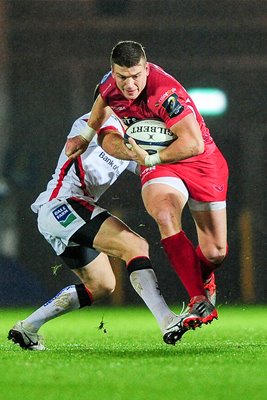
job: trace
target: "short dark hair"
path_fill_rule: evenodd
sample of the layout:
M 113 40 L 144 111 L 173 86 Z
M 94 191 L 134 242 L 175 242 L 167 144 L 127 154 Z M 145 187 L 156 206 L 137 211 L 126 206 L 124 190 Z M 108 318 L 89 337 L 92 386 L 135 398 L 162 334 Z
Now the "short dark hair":
M 110 62 L 112 66 L 115 64 L 125 67 L 129 68 L 135 66 L 139 64 L 142 58 L 145 62 L 147 61 L 146 54 L 144 48 L 140 43 L 133 41 L 119 41 L 113 48 L 111 52 Z

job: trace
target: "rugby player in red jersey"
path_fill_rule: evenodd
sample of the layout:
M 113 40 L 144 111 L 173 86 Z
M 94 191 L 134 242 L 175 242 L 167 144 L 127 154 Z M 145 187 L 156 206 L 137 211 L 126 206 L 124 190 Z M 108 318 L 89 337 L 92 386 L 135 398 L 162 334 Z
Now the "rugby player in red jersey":
M 136 144 L 133 139 L 129 140 L 132 145 L 131 150 L 126 147 L 122 137 L 109 130 L 101 139 L 103 148 L 112 155 L 121 159 L 137 161 L 141 166 L 142 197 L 147 211 L 157 222 L 161 236 L 161 241 L 170 263 L 187 291 L 190 299 L 188 309 L 183 321 L 184 328 L 193 328 L 217 318 L 217 312 L 215 308 L 216 290 L 214 270 L 221 265 L 227 253 L 226 201 L 228 181 L 228 171 L 227 162 L 217 147 L 193 101 L 180 83 L 173 77 L 156 65 L 148 62 L 143 46 L 139 43 L 131 41 L 121 41 L 111 51 L 111 72 L 105 75 L 100 86 L 100 94 L 94 104 L 88 124 L 82 134 L 68 141 L 66 147 L 66 153 L 70 158 L 74 158 L 85 150 L 89 142 L 112 111 L 128 126 L 139 120 L 154 118 L 164 121 L 167 127 L 177 136 L 177 140 L 159 153 L 150 155 Z M 182 213 L 187 200 L 196 225 L 198 244 L 196 249 L 182 229 Z

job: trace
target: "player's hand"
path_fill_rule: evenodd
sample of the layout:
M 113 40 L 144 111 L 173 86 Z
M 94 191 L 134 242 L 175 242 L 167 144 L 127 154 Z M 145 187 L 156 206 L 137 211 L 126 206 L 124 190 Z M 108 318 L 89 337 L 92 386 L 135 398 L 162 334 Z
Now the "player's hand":
M 75 136 L 75 137 L 67 139 L 66 145 L 65 148 L 65 153 L 71 161 L 72 160 L 76 158 L 80 155 L 85 152 L 89 144 L 89 142 L 81 136 Z
M 133 138 L 129 138 L 128 141 L 131 146 L 131 150 L 134 155 L 133 160 L 137 162 L 137 163 L 141 165 L 145 165 L 145 157 L 148 156 L 148 152 L 143 149 L 139 146 L 138 146 Z

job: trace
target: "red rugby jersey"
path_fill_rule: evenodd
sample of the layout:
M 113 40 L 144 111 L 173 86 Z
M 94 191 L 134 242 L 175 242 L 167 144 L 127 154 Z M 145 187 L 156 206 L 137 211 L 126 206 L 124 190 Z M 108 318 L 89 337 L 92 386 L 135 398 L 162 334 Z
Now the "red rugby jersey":
M 116 83 L 110 72 L 105 75 L 102 80 L 100 86 L 100 92 L 103 99 L 112 109 L 115 114 L 128 126 L 135 122 L 143 119 L 156 118 L 164 121 L 167 127 L 171 129 L 172 126 L 187 115 L 193 113 L 200 127 L 205 145 L 205 151 L 202 155 L 193 157 L 193 159 L 200 158 L 205 154 L 205 156 L 213 152 L 215 145 L 208 128 L 206 126 L 203 118 L 197 109 L 192 99 L 184 88 L 176 79 L 166 72 L 160 67 L 149 62 L 150 71 L 147 80 L 146 86 L 141 94 L 134 100 L 129 100 L 125 98 L 121 91 L 117 88 Z

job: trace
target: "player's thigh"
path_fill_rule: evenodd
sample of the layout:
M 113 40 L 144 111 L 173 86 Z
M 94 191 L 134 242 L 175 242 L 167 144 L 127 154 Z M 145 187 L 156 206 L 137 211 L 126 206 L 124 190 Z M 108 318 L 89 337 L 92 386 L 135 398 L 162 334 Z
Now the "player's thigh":
M 142 196 L 144 204 L 149 214 L 155 217 L 161 210 L 169 210 L 167 211 L 175 210 L 177 215 L 181 214 L 184 207 L 187 201 L 188 196 L 186 188 L 184 192 L 178 188 L 174 187 L 167 183 L 163 183 L 163 177 L 158 183 L 156 179 L 152 180 L 150 184 L 143 186 L 142 191 Z
M 167 177 L 162 177 L 153 179 L 146 183 L 142 188 L 142 198 L 147 211 L 153 217 L 157 224 L 160 232 L 161 238 L 165 238 L 173 235 L 179 232 L 182 228 L 182 223 L 181 218 L 183 209 L 187 201 L 188 193 L 183 183 L 180 179 Z
M 103 253 L 99 253 L 97 257 L 88 264 L 80 268 L 72 269 L 72 270 L 79 278 L 85 286 L 89 289 L 93 296 L 96 301 L 98 296 L 102 296 L 103 292 L 111 292 L 114 290 L 116 282 L 115 278 L 108 256 Z
M 218 249 L 225 251 L 227 244 L 227 221 L 226 208 L 222 208 L 224 209 L 217 210 L 201 211 L 191 210 L 192 215 L 194 219 L 196 226 L 199 244 L 202 250 L 206 256 L 210 255 Z
M 98 250 L 103 252 L 109 255 L 121 258 L 127 262 L 130 259 L 136 256 L 141 255 L 148 256 L 148 245 L 145 239 L 144 239 L 136 233 L 131 230 L 127 225 L 115 216 L 109 216 L 102 224 L 99 230 L 94 239 L 93 243 L 93 247 Z

